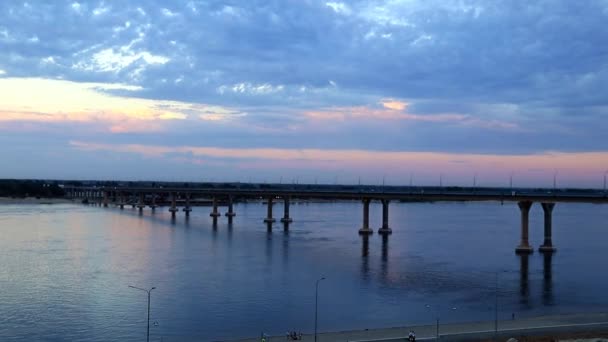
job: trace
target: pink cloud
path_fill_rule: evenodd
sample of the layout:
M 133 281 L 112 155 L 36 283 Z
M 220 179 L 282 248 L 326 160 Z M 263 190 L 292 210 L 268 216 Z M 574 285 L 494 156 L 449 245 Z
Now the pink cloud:
M 495 120 L 485 120 L 471 117 L 470 115 L 453 113 L 427 114 L 418 114 L 408 112 L 409 103 L 402 101 L 391 99 L 380 100 L 381 108 L 369 106 L 336 107 L 304 112 L 304 116 L 313 122 L 334 121 L 369 120 L 377 120 L 390 121 L 394 120 L 439 123 L 449 123 L 479 127 L 491 129 L 496 129 L 509 130 L 518 129 L 517 124 Z
M 475 173 L 482 180 L 486 174 L 488 179 L 508 179 L 509 172 L 514 172 L 518 178 L 545 180 L 551 178 L 556 169 L 562 179 L 593 179 L 604 173 L 608 159 L 608 152 L 584 152 L 568 153 L 548 151 L 544 153 L 528 155 L 501 155 L 454 153 L 424 152 L 312 149 L 244 148 L 231 148 L 188 146 L 166 146 L 127 144 L 101 144 L 78 141 L 74 141 L 70 144 L 77 149 L 91 151 L 109 151 L 121 153 L 133 153 L 152 158 L 172 158 L 173 162 L 179 161 L 171 154 L 185 154 L 178 160 L 186 163 L 202 165 L 209 158 L 219 158 L 233 161 L 234 168 L 251 169 L 269 172 L 278 169 L 307 171 L 330 171 L 334 173 L 367 174 L 388 174 L 403 181 L 411 174 L 416 174 L 420 178 L 434 181 L 440 173 L 444 173 L 446 179 L 467 179 Z

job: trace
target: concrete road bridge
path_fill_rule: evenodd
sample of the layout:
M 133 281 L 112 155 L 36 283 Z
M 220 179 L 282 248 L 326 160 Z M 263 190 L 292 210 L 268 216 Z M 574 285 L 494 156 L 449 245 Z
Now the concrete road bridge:
M 275 221 L 273 214 L 273 204 L 278 201 L 283 201 L 283 216 L 280 220 L 287 230 L 292 220 L 289 212 L 291 199 L 306 200 L 355 200 L 362 202 L 362 225 L 358 234 L 365 235 L 373 234 L 374 230 L 369 226 L 369 209 L 371 201 L 379 201 L 382 205 L 382 224 L 377 233 L 387 236 L 393 232 L 389 225 L 389 202 L 394 201 L 431 202 L 441 201 L 446 202 L 483 201 L 516 202 L 520 208 L 521 220 L 521 240 L 515 251 L 521 254 L 533 253 L 528 237 L 530 209 L 535 201 L 541 204 L 544 214 L 544 241 L 538 250 L 542 252 L 552 252 L 556 250 L 552 242 L 552 213 L 556 203 L 581 203 L 608 204 L 608 195 L 606 191 L 577 189 L 480 188 L 444 187 L 314 185 L 298 184 L 281 185 L 253 184 L 239 183 L 237 184 L 218 184 L 202 187 L 189 187 L 87 186 L 64 186 L 68 198 L 81 199 L 86 203 L 97 204 L 107 207 L 112 203 L 122 209 L 129 204 L 141 212 L 148 206 L 154 211 L 160 205 L 168 205 L 173 218 L 182 210 L 187 217 L 200 199 L 206 199 L 212 207 L 211 215 L 215 226 L 221 215 L 218 206 L 227 206 L 225 215 L 231 224 L 236 215 L 233 205 L 235 201 L 256 199 L 265 201 L 267 205 L 267 215 L 264 220 L 270 231 Z

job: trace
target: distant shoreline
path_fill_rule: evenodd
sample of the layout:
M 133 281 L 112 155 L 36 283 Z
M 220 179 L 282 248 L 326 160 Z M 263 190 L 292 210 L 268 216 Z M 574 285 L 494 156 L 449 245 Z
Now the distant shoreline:
M 0 205 L 5 205 L 28 204 L 35 204 L 44 205 L 59 204 L 76 203 L 71 200 L 63 198 L 37 198 L 33 197 L 19 198 L 4 197 L 0 197 Z

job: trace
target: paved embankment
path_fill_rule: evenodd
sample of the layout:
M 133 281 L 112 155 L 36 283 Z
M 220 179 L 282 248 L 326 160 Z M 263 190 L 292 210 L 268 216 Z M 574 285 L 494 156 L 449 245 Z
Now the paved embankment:
M 585 331 L 608 331 L 608 312 L 598 314 L 581 314 L 546 316 L 518 319 L 498 322 L 498 337 L 502 340 L 506 340 L 510 337 L 547 335 L 562 333 Z M 385 342 L 404 341 L 410 329 L 416 332 L 417 340 L 435 340 L 438 328 L 434 325 L 426 325 L 418 326 L 338 332 L 328 332 L 318 334 L 317 342 L 349 342 L 380 341 Z M 439 334 L 442 341 L 464 341 L 490 339 L 494 337 L 494 321 L 462 323 L 439 325 Z M 204 341 L 209 339 L 201 338 L 182 338 L 164 338 L 164 341 Z M 273 336 L 266 338 L 266 342 L 287 342 L 286 335 L 281 336 Z M 235 340 L 231 342 L 260 342 L 260 337 L 247 339 Z M 303 336 L 302 341 L 307 342 L 314 341 L 314 335 L 308 334 Z

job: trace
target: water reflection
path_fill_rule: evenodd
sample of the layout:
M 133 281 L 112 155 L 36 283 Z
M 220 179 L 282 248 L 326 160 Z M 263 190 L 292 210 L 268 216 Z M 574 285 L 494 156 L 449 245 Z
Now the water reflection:
M 526 307 L 530 307 L 529 294 L 529 254 L 521 254 L 520 257 L 520 303 L 526 306 Z
M 270 263 L 272 259 L 273 245 L 273 240 L 272 242 L 273 236 L 272 234 L 267 234 L 266 239 L 265 250 L 265 254 L 268 262 Z
M 369 270 L 370 272 L 369 263 L 369 257 L 368 259 L 369 251 L 369 238 L 366 234 L 362 236 L 361 269 L 362 279 L 364 280 L 368 280 L 369 278 Z
M 388 284 L 390 283 L 388 271 L 388 257 L 389 243 L 389 239 L 387 234 L 383 234 L 382 237 L 381 260 L 381 275 L 382 283 L 384 284 Z
M 552 265 L 553 253 L 547 252 L 549 253 L 544 253 L 543 258 L 543 291 L 542 295 L 543 305 L 553 305 L 554 301 L 553 292 Z
M 369 254 L 369 238 L 367 235 L 363 235 L 362 238 L 362 255 L 363 259 L 367 259 L 367 258 Z
M 384 234 L 383 236 L 382 234 L 382 258 L 383 264 L 384 264 L 388 263 L 388 258 L 389 244 L 389 240 L 388 235 Z
M 284 230 L 283 239 L 282 253 L 283 263 L 284 267 L 287 268 L 289 264 L 288 265 L 289 257 L 289 245 L 290 239 L 288 230 Z
M 228 244 L 230 246 L 232 245 L 233 233 L 233 226 L 232 224 L 228 224 L 227 226 L 227 230 Z

